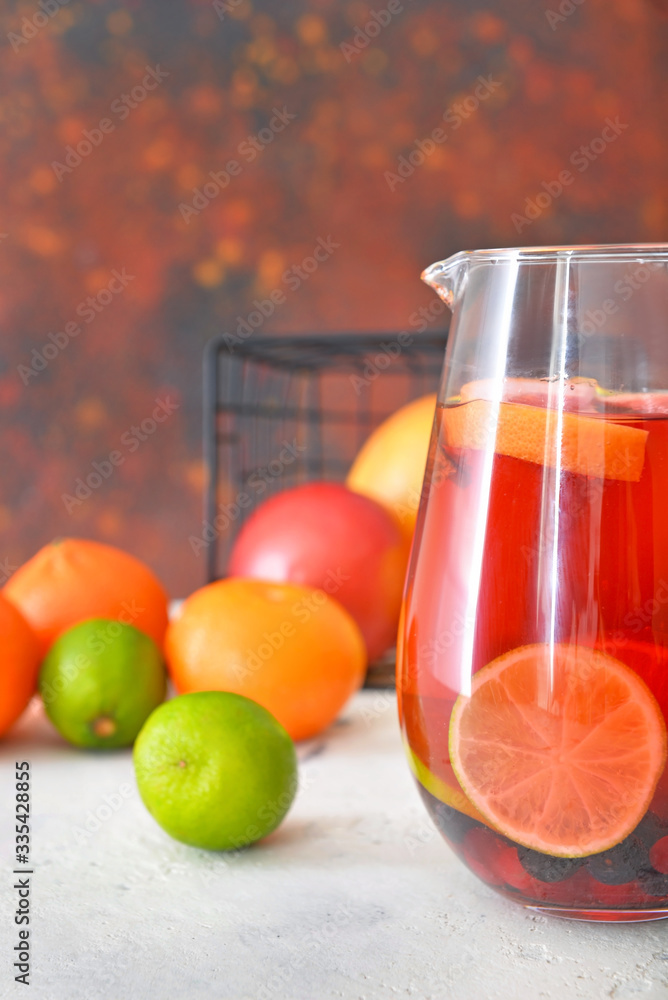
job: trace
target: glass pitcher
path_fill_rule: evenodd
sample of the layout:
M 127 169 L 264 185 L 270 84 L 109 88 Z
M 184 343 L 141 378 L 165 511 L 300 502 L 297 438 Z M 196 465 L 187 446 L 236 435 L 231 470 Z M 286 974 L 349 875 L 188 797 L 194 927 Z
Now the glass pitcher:
M 506 896 L 544 912 L 588 920 L 642 920 L 668 916 L 668 783 L 666 721 L 668 714 L 668 245 L 524 248 L 465 252 L 431 266 L 422 275 L 453 311 L 453 315 L 407 581 L 399 636 L 397 681 L 401 724 L 409 762 L 428 812 L 452 849 L 480 878 Z

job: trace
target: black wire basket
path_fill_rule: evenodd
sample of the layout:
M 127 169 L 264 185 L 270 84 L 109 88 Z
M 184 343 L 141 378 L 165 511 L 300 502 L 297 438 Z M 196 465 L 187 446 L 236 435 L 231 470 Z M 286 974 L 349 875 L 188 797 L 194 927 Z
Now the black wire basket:
M 204 533 L 207 583 L 223 577 L 234 538 L 255 507 L 272 494 L 314 479 L 343 481 L 358 451 L 373 429 L 400 406 L 438 388 L 446 341 L 446 333 L 415 334 L 395 333 L 342 333 L 254 336 L 241 344 L 222 334 L 207 345 L 204 362 L 204 453 L 207 472 Z M 383 671 L 372 672 L 378 679 Z

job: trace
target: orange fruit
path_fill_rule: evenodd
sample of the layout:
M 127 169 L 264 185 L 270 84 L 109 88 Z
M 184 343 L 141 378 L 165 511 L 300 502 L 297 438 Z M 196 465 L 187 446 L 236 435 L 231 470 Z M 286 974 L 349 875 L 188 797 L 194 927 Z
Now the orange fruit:
M 594 477 L 637 482 L 641 476 L 648 432 L 606 419 L 586 416 L 530 405 L 476 399 L 457 405 L 443 408 L 443 419 L 447 445 L 454 448 L 486 450 L 538 464 Z
M 666 728 L 658 704 L 642 680 L 630 668 L 602 652 L 563 644 L 537 644 L 513 649 L 474 674 L 470 695 L 459 695 L 452 712 L 449 735 L 450 759 L 457 778 L 467 797 L 493 827 L 520 845 L 554 856 L 581 857 L 600 852 L 622 841 L 638 824 L 647 809 L 666 761 Z
M 37 639 L 29 625 L 19 611 L 0 594 L 0 634 L 2 638 L 2 659 L 0 665 L 0 734 L 4 734 L 23 712 L 36 690 L 40 658 Z
M 334 599 L 321 590 L 289 584 L 239 578 L 229 578 L 203 587 L 186 600 L 177 618 L 170 623 L 164 646 L 169 671 L 179 693 L 218 690 L 241 694 L 259 703 L 277 718 L 294 740 L 313 736 L 332 722 L 349 697 L 359 688 L 365 675 L 366 653 L 363 637 L 351 615 Z
M 352 490 L 370 497 L 392 511 L 398 519 L 409 544 L 412 539 L 423 482 L 436 403 L 436 394 L 430 394 L 403 406 L 375 429 L 363 446 L 355 459 L 346 479 L 346 485 Z
M 134 626 L 149 635 L 161 647 L 167 625 L 167 595 L 153 572 L 138 559 L 120 549 L 90 540 L 65 538 L 57 540 L 43 547 L 36 555 L 17 570 L 3 589 L 4 594 L 22 613 L 37 635 L 43 657 L 55 639 L 70 627 L 90 618 L 109 618 Z

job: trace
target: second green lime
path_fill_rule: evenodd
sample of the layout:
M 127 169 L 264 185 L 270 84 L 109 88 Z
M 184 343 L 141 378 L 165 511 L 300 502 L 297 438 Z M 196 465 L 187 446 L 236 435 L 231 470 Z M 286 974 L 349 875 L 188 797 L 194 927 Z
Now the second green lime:
M 60 733 L 74 745 L 93 748 L 116 748 L 131 745 L 147 717 L 164 699 L 166 691 L 166 671 L 161 653 L 152 638 L 130 625 L 109 619 L 97 618 L 81 623 L 64 632 L 54 643 L 45 659 L 40 672 L 39 687 L 47 714 Z
M 164 703 L 148 719 L 135 743 L 134 760 L 139 792 L 146 807 L 163 829 L 173 837 L 192 846 L 216 850 L 231 850 L 246 846 L 264 837 L 279 825 L 293 801 L 297 788 L 297 760 L 293 742 L 287 732 L 267 710 L 246 697 L 228 692 L 210 691 L 185 694 Z

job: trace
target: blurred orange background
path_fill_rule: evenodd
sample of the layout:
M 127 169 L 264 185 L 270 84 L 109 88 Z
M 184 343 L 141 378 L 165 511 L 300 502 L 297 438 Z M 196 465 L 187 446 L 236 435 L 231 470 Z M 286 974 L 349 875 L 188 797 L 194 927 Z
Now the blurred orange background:
M 418 280 L 422 267 L 462 248 L 554 243 L 658 241 L 666 239 L 668 204 L 665 183 L 668 18 L 660 0 L 547 0 L 476 5 L 460 0 L 378 0 L 374 2 L 223 0 L 184 3 L 33 0 L 3 5 L 0 262 L 0 406 L 1 410 L 0 579 L 57 534 L 89 536 L 127 548 L 153 565 L 176 597 L 200 585 L 205 570 L 187 542 L 202 526 L 201 354 L 209 337 L 237 326 L 264 302 L 263 334 L 294 330 L 400 330 L 442 326 L 444 317 L 416 316 L 434 297 Z M 318 267 L 301 265 L 320 246 Z

